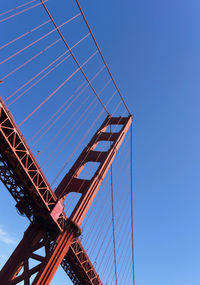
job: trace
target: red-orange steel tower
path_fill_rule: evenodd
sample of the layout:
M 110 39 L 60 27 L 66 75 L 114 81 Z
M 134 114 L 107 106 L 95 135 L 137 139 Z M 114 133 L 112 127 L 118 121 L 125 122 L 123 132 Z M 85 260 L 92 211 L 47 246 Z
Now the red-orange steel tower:
M 0 272 L 0 284 L 16 284 L 22 281 L 27 285 L 31 283 L 31 277 L 35 276 L 32 284 L 50 284 L 50 283 L 60 263 L 74 284 L 102 284 L 98 275 L 88 257 L 78 237 L 81 233 L 80 226 L 114 158 L 132 122 L 132 117 L 115 117 L 107 116 L 104 122 L 94 135 L 87 146 L 82 152 L 70 170 L 65 176 L 54 193 L 27 144 L 24 138 L 15 124 L 14 120 L 1 99 L 0 102 L 0 179 L 17 202 L 16 206 L 20 213 L 24 214 L 30 219 L 31 223 L 29 227 L 26 231 L 21 241 Z M 70 217 L 67 217 L 64 211 L 63 203 L 66 197 L 71 192 L 81 193 L 81 196 Z M 80 174 L 87 162 L 99 163 L 98 169 L 90 180 L 78 178 Z M 94 151 L 100 141 L 111 141 L 109 149 L 104 152 Z M 110 125 L 121 125 L 121 130 L 116 133 L 106 131 Z M 31 260 L 36 260 L 38 264 L 35 266 L 31 266 Z M 44 249 L 45 255 L 40 254 L 39 249 Z

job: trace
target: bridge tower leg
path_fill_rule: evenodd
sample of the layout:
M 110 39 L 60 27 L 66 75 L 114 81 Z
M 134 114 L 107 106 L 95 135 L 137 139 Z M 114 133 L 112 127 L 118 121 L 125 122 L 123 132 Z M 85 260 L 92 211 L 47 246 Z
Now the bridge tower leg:
M 132 117 L 114 117 L 108 116 L 93 137 L 74 164 L 70 170 L 65 176 L 55 191 L 58 201 L 52 211 L 51 215 L 56 224 L 58 217 L 62 214 L 63 208 L 61 206 L 67 196 L 71 192 L 80 193 L 81 196 L 71 215 L 67 220 L 65 226 L 62 231 L 56 231 L 51 227 L 45 225 L 45 220 L 42 221 L 36 216 L 33 223 L 29 227 L 25 233 L 21 241 L 9 259 L 0 272 L 0 284 L 17 284 L 22 281 L 27 285 L 31 284 L 31 278 L 35 274 L 32 284 L 36 285 L 49 285 L 58 267 L 67 253 L 73 241 L 80 233 L 80 227 L 83 220 L 111 164 L 132 122 Z M 78 178 L 80 174 L 87 162 L 99 163 L 98 169 L 90 180 Z M 95 151 L 96 145 L 102 141 L 107 141 L 111 142 L 109 149 L 103 152 Z M 110 125 L 121 125 L 121 130 L 115 133 L 106 131 Z M 30 264 L 31 258 L 39 263 L 31 268 Z M 39 254 L 43 247 L 45 254 Z

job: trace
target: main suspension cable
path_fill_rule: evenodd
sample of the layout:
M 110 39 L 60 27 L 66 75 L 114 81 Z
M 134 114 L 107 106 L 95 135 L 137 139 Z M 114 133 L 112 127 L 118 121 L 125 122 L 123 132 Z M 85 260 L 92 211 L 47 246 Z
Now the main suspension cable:
M 70 48 L 64 37 L 61 32 L 59 28 L 55 22 L 46 6 L 43 1 L 44 0 L 40 0 L 45 10 L 52 22 L 56 29 L 58 33 L 62 39 L 65 45 L 71 54 L 73 58 L 80 70 L 83 75 L 89 84 L 92 90 L 98 99 L 100 103 L 108 115 L 109 115 L 109 113 L 106 107 L 96 92 L 90 81 L 83 70 L 81 66 L 77 60 L 74 54 Z
M 103 63 L 104 63 L 109 74 L 117 90 L 119 95 L 120 95 L 121 99 L 123 102 L 123 103 L 129 114 L 130 116 L 131 114 L 127 105 L 125 102 L 125 101 L 115 81 L 109 68 L 101 51 L 95 38 L 89 25 L 82 9 L 80 5 L 78 0 L 75 0 L 80 11 L 87 27 L 93 39 L 96 46 L 103 61 Z

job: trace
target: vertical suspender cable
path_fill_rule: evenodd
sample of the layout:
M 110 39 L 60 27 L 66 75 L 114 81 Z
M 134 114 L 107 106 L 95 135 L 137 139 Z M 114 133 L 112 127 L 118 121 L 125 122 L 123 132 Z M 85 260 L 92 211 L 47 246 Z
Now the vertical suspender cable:
M 132 173 L 133 167 L 133 161 L 132 148 L 133 144 L 132 142 L 133 138 L 132 138 L 133 136 L 132 125 L 131 123 L 131 127 L 130 144 L 130 149 L 131 147 L 130 151 L 131 155 L 130 156 L 130 168 L 131 184 L 131 223 L 132 239 L 132 263 L 133 279 L 133 285 L 135 285 L 135 278 L 134 261 L 134 247 L 133 230 L 133 182 L 132 175 L 133 171 Z

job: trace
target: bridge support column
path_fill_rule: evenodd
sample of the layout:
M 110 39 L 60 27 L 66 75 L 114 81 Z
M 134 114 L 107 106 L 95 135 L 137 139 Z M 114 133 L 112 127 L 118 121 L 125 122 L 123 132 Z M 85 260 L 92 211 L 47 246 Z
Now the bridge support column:
M 0 98 L 0 179 L 17 202 L 17 208 L 21 214 L 25 214 L 33 222 L 26 231 L 21 241 L 9 259 L 0 272 L 0 284 L 5 285 L 17 284 L 22 281 L 27 285 L 48 285 L 51 281 L 60 263 L 68 275 L 77 280 L 78 284 L 91 284 L 98 285 L 102 283 L 79 240 L 74 240 L 80 233 L 80 226 L 108 170 L 111 165 L 118 150 L 132 122 L 132 117 L 115 117 L 107 116 L 105 120 L 84 149 L 69 171 L 62 180 L 54 193 L 44 175 L 13 119 L 2 100 Z M 82 194 L 70 217 L 67 218 L 62 204 L 67 196 L 71 192 Z M 91 178 L 82 179 L 79 177 L 86 164 L 91 163 L 98 163 L 98 167 Z M 101 142 L 105 142 L 108 146 L 105 151 L 101 151 L 96 148 Z M 112 124 L 119 128 L 117 132 L 111 131 Z M 77 249 L 80 249 L 82 257 L 77 255 Z
M 43 285 L 49 285 L 57 269 L 61 263 L 64 257 L 68 251 L 71 244 L 75 236 L 73 229 L 70 224 L 65 231 L 59 234 L 55 234 L 46 230 L 37 223 L 32 223 L 29 227 L 24 234 L 24 236 L 21 241 L 0 272 L 0 284 L 17 284 L 23 280 L 25 285 L 30 285 L 32 279 L 32 284 Z

